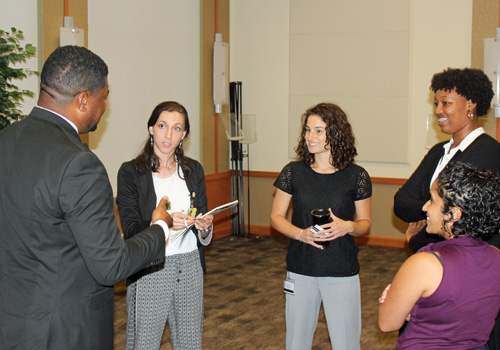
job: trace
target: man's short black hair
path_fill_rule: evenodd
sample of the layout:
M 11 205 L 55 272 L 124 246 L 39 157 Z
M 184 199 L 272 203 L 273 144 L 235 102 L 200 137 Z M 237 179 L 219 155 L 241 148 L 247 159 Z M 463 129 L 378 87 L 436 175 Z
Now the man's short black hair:
M 105 79 L 108 74 L 108 68 L 105 62 L 98 56 L 86 48 L 77 46 L 64 46 L 56 49 L 47 59 L 42 70 L 41 77 L 41 89 L 49 93 L 54 92 L 60 95 L 64 98 L 72 99 L 83 91 L 87 91 L 91 94 L 102 89 L 105 85 Z

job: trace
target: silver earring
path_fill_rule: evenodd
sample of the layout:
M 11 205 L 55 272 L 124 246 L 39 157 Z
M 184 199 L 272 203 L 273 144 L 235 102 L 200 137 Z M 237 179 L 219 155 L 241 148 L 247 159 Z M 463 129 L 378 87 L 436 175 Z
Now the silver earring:
M 181 148 L 182 148 L 182 140 L 181 140 L 178 147 Z
M 154 142 L 153 136 L 154 135 L 150 134 L 150 146 L 153 146 Z

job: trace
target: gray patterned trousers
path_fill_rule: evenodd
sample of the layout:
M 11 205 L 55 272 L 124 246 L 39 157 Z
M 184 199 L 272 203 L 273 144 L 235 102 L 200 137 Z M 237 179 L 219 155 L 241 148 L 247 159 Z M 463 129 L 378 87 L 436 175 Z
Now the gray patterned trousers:
M 127 312 L 128 316 L 126 350 L 144 350 L 159 349 L 166 322 L 169 321 L 170 333 L 173 350 L 202 349 L 203 317 L 203 273 L 198 250 L 166 257 L 163 269 L 144 276 L 128 286 L 127 293 Z

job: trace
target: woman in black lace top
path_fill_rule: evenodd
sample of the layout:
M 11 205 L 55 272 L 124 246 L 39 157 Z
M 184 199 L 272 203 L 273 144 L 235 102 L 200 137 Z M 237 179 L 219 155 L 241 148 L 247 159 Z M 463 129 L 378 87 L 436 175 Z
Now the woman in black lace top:
M 286 165 L 274 184 L 276 191 L 271 214 L 271 223 L 275 229 L 290 238 L 287 255 L 287 288 L 286 303 L 287 349 L 311 349 L 320 306 L 323 303 L 333 349 L 360 349 L 361 317 L 358 253 L 353 237 L 367 234 L 371 224 L 371 182 L 368 173 L 361 167 L 353 163 L 357 153 L 351 126 L 341 108 L 331 103 L 321 103 L 307 110 L 303 116 L 301 136 L 296 150 L 299 160 Z M 323 231 L 315 233 L 310 230 L 313 225 L 311 211 L 318 208 L 329 209 L 332 222 L 322 225 Z M 291 202 L 293 209 L 291 223 L 287 218 L 286 213 Z M 316 243 L 328 241 L 326 246 Z

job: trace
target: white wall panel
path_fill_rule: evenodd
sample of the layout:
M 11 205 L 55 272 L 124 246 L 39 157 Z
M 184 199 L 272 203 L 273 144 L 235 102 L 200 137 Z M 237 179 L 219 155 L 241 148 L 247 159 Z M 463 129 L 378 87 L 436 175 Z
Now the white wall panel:
M 300 131 L 300 123 L 302 115 L 306 109 L 319 102 L 331 102 L 340 106 L 347 115 L 354 132 L 358 154 L 356 160 L 360 162 L 376 159 L 381 162 L 396 163 L 407 158 L 407 148 L 393 145 L 404 145 L 408 143 L 407 133 L 393 133 L 389 134 L 384 130 L 391 130 L 396 127 L 406 130 L 408 129 L 408 120 L 407 116 L 408 102 L 407 97 L 378 97 L 368 96 L 363 98 L 363 103 L 359 103 L 359 96 L 331 96 L 290 96 L 290 117 L 289 132 L 290 158 L 294 157 Z M 387 144 L 391 147 L 390 152 L 380 153 L 380 148 Z M 382 110 L 386 112 L 381 116 L 375 113 Z M 390 104 L 391 108 L 387 109 Z
M 410 23 L 409 0 L 384 1 L 379 4 L 369 0 L 363 0 L 348 2 L 338 1 L 313 1 L 311 6 L 306 6 L 302 1 L 291 1 L 290 20 L 290 101 L 307 97 L 312 105 L 325 100 L 334 101 L 347 112 L 356 136 L 358 148 L 358 161 L 408 163 L 408 103 L 410 35 L 409 31 Z M 296 135 L 289 135 L 289 156 L 293 157 L 296 144 Z M 296 112 L 290 108 L 290 124 L 297 123 Z M 377 15 L 373 16 L 374 6 L 377 6 Z M 395 148 L 393 142 L 403 141 Z M 299 125 L 290 127 L 290 130 L 297 129 Z M 390 16 L 383 11 L 390 10 Z M 379 139 L 392 142 L 378 142 Z M 393 130 L 399 130 L 395 136 Z M 384 108 L 390 104 L 391 108 Z
M 342 106 L 348 114 L 358 141 L 359 155 L 356 160 L 367 169 L 372 176 L 404 178 L 411 174 L 427 151 L 426 146 L 434 143 L 435 133 L 427 133 L 427 120 L 432 111 L 432 95 L 429 91 L 430 80 L 433 74 L 449 67 L 464 67 L 470 65 L 472 13 L 472 0 L 307 0 L 231 0 L 230 80 L 243 80 L 243 113 L 257 113 L 258 142 L 251 146 L 250 170 L 278 171 L 295 156 L 293 149 L 297 144 L 299 120 L 306 108 L 320 101 L 332 101 Z M 405 162 L 396 163 L 378 148 L 379 143 L 389 143 L 396 158 Z M 322 41 L 316 38 L 329 36 L 333 39 Z M 299 43 L 305 45 L 306 50 L 300 52 Z M 312 89 L 314 94 L 304 92 L 305 87 Z M 327 92 L 319 93 L 319 87 L 326 88 Z M 344 47 L 332 47 L 332 42 L 337 46 L 344 42 Z M 304 66 L 304 70 L 298 69 L 298 63 Z M 377 161 L 364 161 L 376 157 Z M 315 38 L 310 44 L 307 38 Z
M 382 33 L 346 33 L 295 35 L 290 35 L 290 95 L 318 95 L 367 96 L 407 96 L 408 92 L 409 48 L 409 32 L 384 32 Z
M 108 100 L 108 110 L 104 116 L 96 132 L 90 134 L 90 142 L 93 149 L 105 165 L 113 186 L 116 192 L 116 177 L 119 167 L 123 162 L 134 158 L 142 147 L 148 135 L 146 123 L 154 107 L 162 101 L 175 100 L 184 105 L 189 113 L 191 128 L 188 142 L 184 143 L 187 155 L 200 160 L 200 2 L 196 0 L 179 0 L 165 1 L 161 0 L 133 1 L 110 0 L 106 1 L 88 0 L 89 32 L 89 48 L 103 58 L 109 66 L 109 78 L 110 94 Z
M 250 153 L 250 170 L 263 171 L 280 171 L 288 159 L 288 138 L 289 68 L 289 23 L 288 0 L 230 0 L 230 81 L 242 81 L 242 102 L 243 114 L 256 114 L 256 124 L 257 142 L 249 145 Z M 244 164 L 245 170 L 247 166 L 245 159 Z
M 360 0 L 346 1 L 338 0 L 334 1 L 330 0 L 290 0 L 290 34 L 307 33 L 359 32 L 405 31 L 409 31 L 409 21 L 410 1 L 392 0 Z

